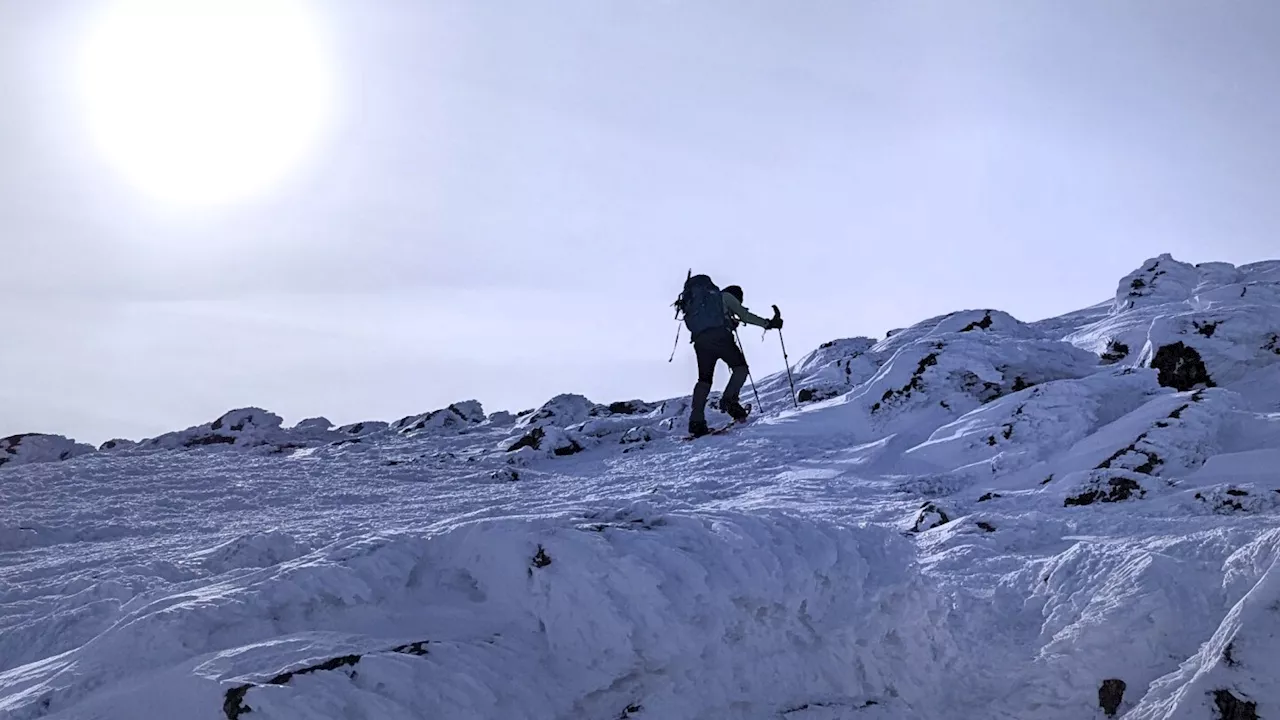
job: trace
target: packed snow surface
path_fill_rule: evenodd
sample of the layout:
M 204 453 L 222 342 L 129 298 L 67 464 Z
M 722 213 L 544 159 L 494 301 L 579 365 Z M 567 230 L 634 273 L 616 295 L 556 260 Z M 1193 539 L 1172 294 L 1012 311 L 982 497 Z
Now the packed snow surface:
M 1063 317 L 1028 324 L 998 310 L 965 310 L 894 331 L 885 339 L 851 338 L 824 344 L 792 368 L 801 405 L 793 409 L 786 375 L 759 379 L 763 412 L 729 433 L 685 442 L 689 400 L 596 402 L 568 393 L 524 413 L 488 413 L 472 400 L 404 419 L 335 426 L 319 417 L 289 427 L 269 411 L 251 407 L 154 439 L 109 441 L 98 450 L 55 435 L 0 438 L 0 718 L 7 720 L 431 718 L 852 720 L 974 718 L 1193 720 L 1280 718 L 1280 263 L 1188 265 L 1162 255 L 1121 280 L 1115 298 Z

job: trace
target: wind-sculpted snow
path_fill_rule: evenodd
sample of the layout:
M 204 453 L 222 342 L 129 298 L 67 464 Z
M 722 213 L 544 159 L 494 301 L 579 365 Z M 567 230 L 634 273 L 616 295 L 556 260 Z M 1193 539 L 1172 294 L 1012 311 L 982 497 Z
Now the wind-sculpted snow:
M 62 436 L 30 433 L 0 438 L 0 467 L 8 466 L 13 467 L 23 464 L 60 461 L 95 451 L 93 447 Z
M 261 407 L 234 410 L 208 423 L 151 439 L 105 442 L 99 451 L 51 436 L 23 436 L 0 475 L 0 719 L 253 718 L 743 718 L 751 720 L 1190 718 L 1209 720 L 1280 716 L 1277 581 L 1280 533 L 1280 263 L 1188 265 L 1162 255 L 1120 281 L 1115 297 L 1068 315 L 1027 323 L 994 309 L 965 310 L 926 320 L 883 337 L 838 339 L 800 356 L 793 369 L 798 409 L 785 373 L 757 378 L 761 406 L 747 426 L 686 443 L 689 397 L 601 402 L 567 392 L 532 410 L 487 412 L 471 399 L 396 420 L 335 424 L 315 417 L 290 426 Z M 727 423 L 713 392 L 707 419 Z
M 474 521 L 440 532 L 361 536 L 264 570 L 233 576 L 199 590 L 151 597 L 123 611 L 114 625 L 70 653 L 0 678 L 11 694 L 4 709 L 17 720 L 75 707 L 78 716 L 124 717 L 145 707 L 167 708 L 173 666 L 188 668 L 189 718 L 253 713 L 254 717 L 340 716 L 353 695 L 381 711 L 378 717 L 615 717 L 631 706 L 665 718 L 700 718 L 745 709 L 771 713 L 812 700 L 871 701 L 886 705 L 936 705 L 935 690 L 957 653 L 941 621 L 944 605 L 914 569 L 909 543 L 886 529 L 854 528 L 772 514 L 660 512 L 648 502 L 617 508 L 593 508 L 563 515 Z M 335 658 L 350 660 L 294 683 L 270 680 Z M 137 688 L 126 699 L 94 692 L 124 681 Z M 417 644 L 417 653 L 388 651 Z

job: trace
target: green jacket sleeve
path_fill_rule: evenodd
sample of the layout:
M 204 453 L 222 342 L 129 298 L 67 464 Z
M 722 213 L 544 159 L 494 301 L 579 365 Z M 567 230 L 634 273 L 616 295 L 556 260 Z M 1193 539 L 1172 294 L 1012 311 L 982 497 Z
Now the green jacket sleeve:
M 722 294 L 723 301 L 726 311 L 745 323 L 758 326 L 763 328 L 768 326 L 768 320 L 753 314 L 736 299 L 732 294 L 726 292 Z

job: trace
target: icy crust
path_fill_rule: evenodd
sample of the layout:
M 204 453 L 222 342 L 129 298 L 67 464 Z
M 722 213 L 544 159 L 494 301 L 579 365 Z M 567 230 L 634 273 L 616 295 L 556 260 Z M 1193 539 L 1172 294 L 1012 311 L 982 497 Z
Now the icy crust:
M 111 628 L 69 653 L 0 674 L 0 711 L 14 720 L 49 716 L 102 718 L 165 717 L 184 701 L 183 717 L 343 717 L 353 701 L 379 718 L 456 717 L 618 717 L 630 712 L 666 718 L 701 718 L 787 710 L 816 702 L 940 707 L 942 678 L 957 655 L 942 620 L 944 604 L 918 573 L 909 543 L 889 530 L 840 526 L 777 514 L 662 512 L 642 503 L 562 516 L 468 522 L 437 534 L 369 535 L 189 592 L 134 599 Z M 226 556 L 226 548 L 211 550 L 207 557 Z
M 1085 378 L 1048 382 L 1002 397 L 972 411 L 934 431 L 926 441 L 905 451 L 904 459 L 927 463 L 938 471 L 962 472 L 977 479 L 1001 476 L 1038 465 L 1039 469 L 1028 476 L 1037 482 L 1053 469 L 1047 463 L 1105 426 L 1145 404 L 1162 391 L 1152 373 L 1120 371 L 1099 373 Z
M 1251 720 L 1266 717 L 1276 710 L 1275 700 L 1280 694 L 1280 679 L 1275 670 L 1280 653 L 1280 566 L 1274 559 L 1243 597 L 1234 604 L 1208 640 L 1175 671 L 1155 681 L 1136 707 L 1124 717 L 1130 720 L 1188 720 L 1213 717 Z M 1275 532 L 1264 541 L 1274 545 Z
M 62 436 L 32 433 L 0 438 L 0 467 L 14 467 L 25 464 L 62 461 L 93 452 L 93 447 Z
M 1109 679 L 1125 686 L 1117 715 L 1132 707 L 1147 686 L 1168 671 L 1169 659 L 1192 656 L 1222 614 L 1221 568 L 1204 562 L 1205 558 L 1228 553 L 1229 539 L 1211 532 L 1155 543 L 1080 543 L 1024 577 L 1032 607 L 1038 608 L 1042 619 L 1033 675 L 1040 678 L 1029 691 L 1029 704 L 1042 703 L 1087 717 L 1098 708 L 1096 692 Z M 1117 647 L 1117 633 L 1126 637 L 1123 649 Z

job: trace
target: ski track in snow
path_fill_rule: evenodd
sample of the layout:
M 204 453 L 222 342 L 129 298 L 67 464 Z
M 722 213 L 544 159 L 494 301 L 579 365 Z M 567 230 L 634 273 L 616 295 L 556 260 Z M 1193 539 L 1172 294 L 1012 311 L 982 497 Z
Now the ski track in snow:
M 904 718 L 1243 718 L 1280 716 L 1280 262 L 1190 266 L 1161 255 L 1121 280 L 1114 300 L 1055 319 L 1028 324 L 995 310 L 968 310 L 929 319 L 879 340 L 855 337 L 824 344 L 793 367 L 803 405 L 791 410 L 786 374 L 760 379 L 765 414 L 723 435 L 682 442 L 689 401 L 597 403 L 563 394 L 534 411 L 488 415 L 473 401 L 402 420 L 335 427 L 320 417 L 285 429 L 279 417 L 256 407 L 233 411 L 211 423 L 140 442 L 113 441 L 97 451 L 63 437 L 32 435 L 0 439 L 0 719 L 313 718 L 727 718 L 809 720 Z

